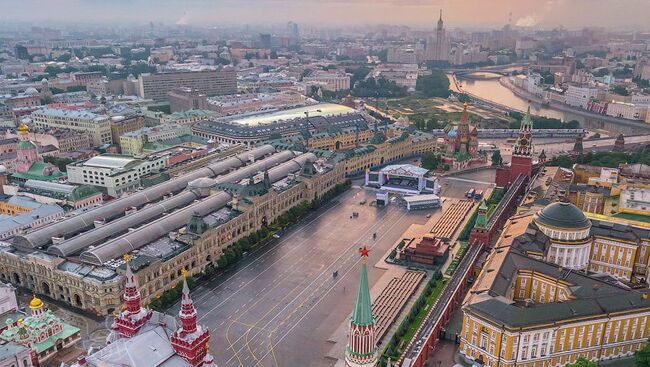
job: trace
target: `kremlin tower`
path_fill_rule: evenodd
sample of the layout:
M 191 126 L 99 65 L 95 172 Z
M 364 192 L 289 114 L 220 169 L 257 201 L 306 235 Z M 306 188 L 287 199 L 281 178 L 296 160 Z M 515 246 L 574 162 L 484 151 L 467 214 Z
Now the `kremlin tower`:
M 361 264 L 360 279 L 356 303 L 351 319 L 348 339 L 348 343 L 345 354 L 345 367 L 373 367 L 377 366 L 377 350 L 375 330 L 375 319 L 372 313 L 370 293 L 368 283 L 368 278 L 366 266 L 368 254 L 368 250 L 364 247 L 361 251 Z
M 181 304 L 181 308 L 179 312 L 179 316 L 181 320 L 181 327 L 176 330 L 171 337 L 171 343 L 173 348 L 177 354 L 185 359 L 193 366 L 201 366 L 206 362 L 207 352 L 207 346 L 210 336 L 209 330 L 197 324 L 197 312 L 192 301 L 186 277 L 186 270 L 183 269 L 183 286 Z
M 533 154 L 532 137 L 533 123 L 529 106 L 526 114 L 522 120 L 517 139 L 512 150 L 512 156 L 510 166 L 498 168 L 496 174 L 496 185 L 500 187 L 507 187 L 521 174 L 525 176 L 529 179 L 531 176 L 533 165 Z
M 141 295 L 137 288 L 137 284 L 129 263 L 129 255 L 124 256 L 126 267 L 126 272 L 125 276 L 126 280 L 124 295 L 124 300 L 125 304 L 120 312 L 116 315 L 113 326 L 113 329 L 118 332 L 121 337 L 129 338 L 134 336 L 146 322 L 150 320 L 152 315 L 152 311 L 141 306 Z

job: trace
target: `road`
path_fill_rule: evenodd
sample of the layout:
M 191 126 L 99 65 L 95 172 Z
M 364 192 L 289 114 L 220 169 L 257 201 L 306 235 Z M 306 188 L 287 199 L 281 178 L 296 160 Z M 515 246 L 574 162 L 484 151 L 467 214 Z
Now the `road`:
M 252 254 L 231 271 L 209 283 L 201 286 L 192 293 L 201 323 L 212 330 L 211 349 L 218 365 L 223 367 L 244 366 L 333 366 L 335 361 L 323 358 L 331 347 L 327 340 L 350 314 L 353 307 L 358 277 L 358 247 L 365 245 L 371 249 L 370 264 L 378 261 L 410 224 L 426 222 L 426 211 L 408 213 L 403 209 L 393 205 L 386 208 L 377 208 L 358 204 L 363 200 L 372 201 L 374 192 L 353 187 L 328 208 L 322 210 L 288 232 L 275 242 Z M 381 276 L 383 270 L 371 267 L 369 277 L 372 283 Z M 352 211 L 359 211 L 359 218 L 350 219 Z M 377 241 L 372 240 L 373 232 L 377 232 Z M 338 277 L 333 277 L 333 271 L 338 271 Z

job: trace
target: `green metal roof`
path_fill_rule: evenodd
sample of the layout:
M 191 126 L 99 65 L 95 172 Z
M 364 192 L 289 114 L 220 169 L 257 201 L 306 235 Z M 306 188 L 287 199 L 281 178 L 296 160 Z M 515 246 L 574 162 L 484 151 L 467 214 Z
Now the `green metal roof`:
M 562 229 L 577 229 L 588 228 L 591 224 L 590 220 L 585 215 L 582 211 L 573 204 L 565 202 L 555 202 L 543 208 L 538 214 L 537 218 L 535 219 L 536 223 Z
M 83 185 L 76 188 L 69 196 L 69 200 L 74 202 L 82 200 L 95 195 L 101 192 L 98 188 L 88 185 Z
M 20 140 L 22 141 L 18 142 L 17 147 L 19 149 L 32 149 L 36 148 L 36 145 L 30 141 L 28 140 Z
M 368 278 L 366 265 L 363 261 L 361 265 L 360 279 L 356 303 L 352 318 L 352 323 L 356 325 L 368 326 L 374 324 L 374 318 L 372 314 L 370 293 L 368 283 Z
M 52 175 L 46 175 L 44 170 L 48 167 L 48 163 L 38 161 L 33 163 L 29 170 L 26 172 L 16 172 L 12 174 L 13 179 L 14 178 L 29 180 L 30 179 L 44 181 L 55 181 L 62 177 L 66 177 L 66 174 L 59 171 L 52 172 Z

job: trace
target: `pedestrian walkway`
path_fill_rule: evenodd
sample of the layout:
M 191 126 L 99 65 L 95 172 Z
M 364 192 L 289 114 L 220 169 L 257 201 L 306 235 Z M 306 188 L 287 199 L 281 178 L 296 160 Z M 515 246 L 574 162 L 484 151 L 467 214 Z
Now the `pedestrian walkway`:
M 495 183 L 491 182 L 480 181 L 467 179 L 455 177 L 445 177 L 445 180 L 450 181 L 458 181 L 476 184 L 487 185 L 495 186 Z

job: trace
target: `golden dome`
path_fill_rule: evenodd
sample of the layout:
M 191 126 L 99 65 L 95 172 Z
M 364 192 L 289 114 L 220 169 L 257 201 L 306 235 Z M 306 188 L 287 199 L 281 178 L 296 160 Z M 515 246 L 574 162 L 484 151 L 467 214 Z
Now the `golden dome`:
M 38 298 L 34 295 L 32 300 L 30 301 L 29 305 L 30 309 L 38 309 L 43 307 L 44 305 L 44 304 L 41 299 Z
M 26 124 L 22 123 L 17 129 L 18 132 L 22 135 L 24 135 L 28 133 L 29 132 L 29 128 Z

